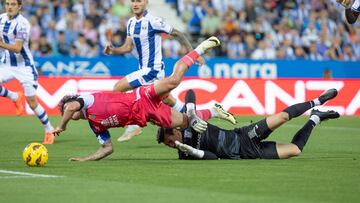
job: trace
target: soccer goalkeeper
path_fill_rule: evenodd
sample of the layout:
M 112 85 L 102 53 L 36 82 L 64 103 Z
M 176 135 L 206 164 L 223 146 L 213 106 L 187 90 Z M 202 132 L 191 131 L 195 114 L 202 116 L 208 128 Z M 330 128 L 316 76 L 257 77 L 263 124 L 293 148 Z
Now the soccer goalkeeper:
M 302 151 L 307 142 L 314 127 L 322 121 L 329 119 L 334 119 L 340 116 L 337 112 L 333 111 L 322 112 L 317 110 L 312 110 L 310 118 L 306 123 L 294 136 L 290 144 L 282 144 L 270 141 L 263 141 L 276 129 L 288 121 L 301 115 L 310 109 L 316 106 L 321 105 L 337 96 L 337 89 L 330 89 L 314 100 L 296 104 L 288 107 L 281 112 L 249 125 L 231 130 L 226 130 L 210 124 L 208 124 L 206 129 L 201 134 L 190 128 L 183 130 L 160 128 L 157 134 L 158 143 L 163 143 L 168 146 L 178 149 L 179 159 L 254 159 L 258 158 L 265 159 L 284 159 L 299 155 Z M 191 115 L 195 114 L 195 95 L 193 91 L 189 91 L 186 96 L 186 102 L 187 114 Z M 206 121 L 209 117 L 198 116 Z

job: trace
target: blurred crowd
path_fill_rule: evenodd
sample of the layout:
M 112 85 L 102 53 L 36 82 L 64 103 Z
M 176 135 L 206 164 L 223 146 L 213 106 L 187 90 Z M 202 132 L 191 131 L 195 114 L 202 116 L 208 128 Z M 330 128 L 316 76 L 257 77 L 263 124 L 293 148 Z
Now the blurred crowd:
M 354 26 L 345 23 L 344 12 L 344 8 L 337 4 L 336 1 L 322 0 L 165 0 L 177 8 L 179 15 L 188 26 L 188 30 L 194 38 L 205 37 L 212 35 L 219 37 L 224 42 L 221 50 L 215 53 L 218 56 L 234 58 L 271 59 L 282 59 L 291 60 L 296 59 L 319 60 L 339 60 L 354 61 L 360 59 L 360 27 L 356 25 Z
M 190 39 L 195 43 L 211 35 L 217 36 L 223 41 L 223 46 L 212 54 L 216 56 L 234 58 L 270 59 L 280 59 L 339 60 L 354 61 L 360 59 L 360 26 L 349 26 L 344 19 L 344 9 L 334 1 L 322 0 L 165 0 L 177 10 L 179 16 L 186 24 Z M 93 57 L 102 55 L 102 49 L 111 39 L 114 46 L 120 46 L 126 38 L 126 25 L 128 18 L 132 16 L 129 4 L 131 0 L 24 0 L 22 12 L 29 20 L 32 26 L 30 38 L 31 48 L 35 56 L 70 56 Z M 187 52 L 176 39 L 164 36 L 163 50 L 164 56 L 176 58 Z

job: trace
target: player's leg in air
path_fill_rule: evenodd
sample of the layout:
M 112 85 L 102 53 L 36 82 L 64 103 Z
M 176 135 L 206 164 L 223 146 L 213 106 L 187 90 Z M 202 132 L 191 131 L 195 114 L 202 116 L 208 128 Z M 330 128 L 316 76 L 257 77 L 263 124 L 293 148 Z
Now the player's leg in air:
M 48 116 L 43 107 L 37 102 L 36 95 L 36 91 L 37 83 L 34 79 L 33 72 L 25 71 L 20 74 L 19 72 L 14 72 L 6 67 L 2 67 L 0 70 L 0 84 L 16 79 L 20 82 L 24 89 L 25 95 L 21 92 L 13 92 L 9 90 L 2 86 L 0 86 L 0 96 L 7 97 L 13 101 L 15 105 L 16 109 L 16 114 L 21 115 L 24 111 L 23 107 L 25 99 L 28 104 L 37 116 L 43 125 L 45 129 L 45 135 L 43 143 L 46 144 L 53 144 L 55 138 L 52 132 L 54 129 L 49 121 Z
M 160 97 L 164 97 L 168 96 L 170 92 L 174 89 L 181 83 L 183 76 L 190 66 L 191 66 L 195 63 L 197 58 L 202 55 L 208 50 L 220 45 L 220 41 L 215 37 L 211 37 L 204 41 L 199 45 L 192 51 L 183 57 L 178 61 L 176 63 L 173 69 L 173 73 L 168 77 L 164 79 L 155 82 L 154 87 L 155 93 Z M 186 127 L 187 124 L 186 117 L 183 116 L 183 114 L 171 108 L 172 116 L 172 127 L 176 127 L 181 126 Z
M 303 149 L 310 135 L 312 130 L 316 125 L 322 121 L 329 119 L 337 118 L 340 116 L 336 111 L 321 112 L 317 110 L 312 110 L 310 120 L 306 123 L 302 129 L 297 132 L 293 139 L 291 143 L 287 144 L 280 144 L 273 142 L 260 142 L 260 146 L 264 152 L 264 158 L 272 159 L 277 158 L 284 159 L 299 155 Z M 281 112 L 272 116 L 270 116 L 263 120 L 258 122 L 255 129 L 256 135 L 259 135 L 258 139 L 261 141 L 265 139 L 276 129 L 288 121 L 301 115 L 310 109 L 316 106 L 322 105 L 329 100 L 335 98 L 337 95 L 337 89 L 330 89 L 325 92 L 317 98 L 311 101 L 296 104 L 288 107 Z M 274 151 L 274 144 L 276 149 Z

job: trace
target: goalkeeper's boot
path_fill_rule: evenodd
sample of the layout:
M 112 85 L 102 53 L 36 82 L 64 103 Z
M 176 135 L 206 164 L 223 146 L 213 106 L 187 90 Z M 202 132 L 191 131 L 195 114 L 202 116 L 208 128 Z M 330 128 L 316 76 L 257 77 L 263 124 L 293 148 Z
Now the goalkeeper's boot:
M 218 118 L 228 121 L 233 124 L 236 124 L 237 122 L 233 115 L 230 113 L 226 111 L 225 110 L 221 104 L 217 103 L 216 102 L 212 108 L 216 111 L 217 115 Z
M 116 140 L 120 142 L 125 142 L 130 140 L 131 139 L 135 136 L 137 136 L 141 134 L 142 132 L 142 128 L 140 126 L 134 125 L 129 125 L 125 130 L 125 131 L 122 136 L 121 136 Z
M 219 39 L 216 37 L 213 36 L 200 43 L 197 48 L 201 48 L 204 52 L 215 47 L 219 46 L 221 44 Z
M 329 119 L 335 119 L 340 117 L 339 113 L 335 111 L 331 110 L 332 111 L 326 111 L 324 112 L 314 109 L 311 111 L 311 115 L 315 115 L 319 117 L 320 119 L 320 121 L 325 121 Z
M 17 92 L 18 95 L 18 99 L 14 102 L 16 109 L 16 115 L 18 116 L 22 115 L 24 110 L 24 105 L 23 107 L 25 100 L 25 98 L 24 93 L 23 93 L 19 91 L 20 92 Z
M 335 98 L 337 96 L 338 92 L 337 90 L 333 88 L 334 89 L 330 89 L 325 92 L 318 97 L 320 98 L 318 98 L 321 104 L 323 104 L 329 100 Z

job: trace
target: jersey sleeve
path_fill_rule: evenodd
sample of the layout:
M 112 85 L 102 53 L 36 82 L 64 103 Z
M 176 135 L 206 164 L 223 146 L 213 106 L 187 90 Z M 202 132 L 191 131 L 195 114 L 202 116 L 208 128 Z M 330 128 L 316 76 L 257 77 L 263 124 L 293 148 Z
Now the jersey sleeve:
M 132 22 L 131 18 L 130 20 L 128 20 L 126 28 L 127 37 L 130 37 L 130 26 Z
M 90 94 L 88 95 L 82 95 L 77 98 L 82 99 L 83 99 L 83 104 L 81 109 L 83 108 L 88 109 L 94 102 L 94 96 Z
M 353 11 L 360 12 L 360 0 L 355 0 L 355 1 L 352 6 L 351 8 Z
M 29 39 L 30 31 L 30 25 L 25 23 L 19 23 L 16 28 L 16 33 L 15 40 L 20 40 L 25 41 Z
M 151 20 L 151 24 L 154 30 L 158 32 L 163 32 L 169 34 L 172 32 L 173 28 L 173 27 L 168 24 L 164 21 L 165 20 L 159 17 L 155 17 Z
M 111 138 L 111 136 L 108 130 L 102 131 L 103 132 L 98 132 L 93 125 L 89 122 L 89 124 L 93 132 L 95 133 L 96 137 L 101 145 L 105 143 L 105 142 Z

